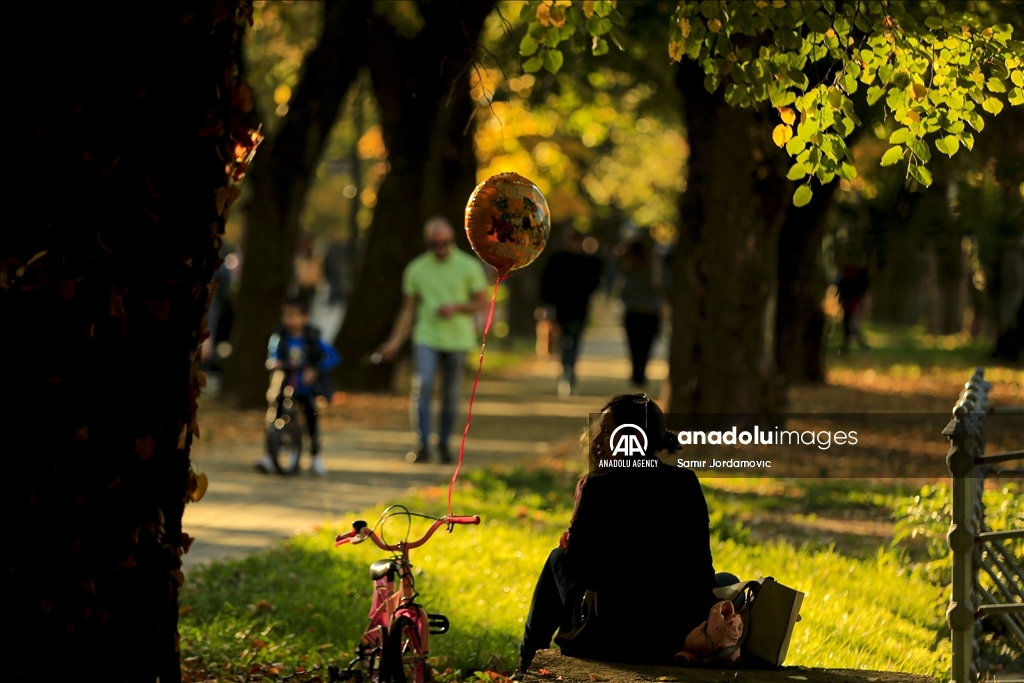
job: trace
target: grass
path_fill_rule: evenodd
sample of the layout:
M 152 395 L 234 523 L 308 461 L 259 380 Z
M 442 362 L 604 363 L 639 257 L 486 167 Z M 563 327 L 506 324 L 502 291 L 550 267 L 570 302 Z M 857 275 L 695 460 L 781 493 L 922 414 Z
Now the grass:
M 182 655 L 192 671 L 287 673 L 295 668 L 344 661 L 353 653 L 371 599 L 367 565 L 382 556 L 379 550 L 365 546 L 333 548 L 333 536 L 339 528 L 328 524 L 316 534 L 298 536 L 273 550 L 234 561 L 214 563 L 193 573 L 182 592 Z M 735 497 L 736 479 L 723 488 L 706 485 L 713 516 L 713 550 L 717 567 L 746 577 L 771 576 L 808 593 L 787 662 L 793 665 L 862 668 L 940 675 L 948 670 L 950 653 L 943 618 L 946 596 L 942 588 L 905 566 L 897 552 L 878 545 L 873 553 L 854 558 L 833 546 L 811 543 L 795 544 L 782 538 L 771 542 L 752 541 L 748 530 L 735 518 L 758 503 Z M 417 586 L 429 611 L 445 613 L 452 621 L 452 631 L 432 641 L 433 664 L 451 679 L 466 677 L 475 670 L 510 671 L 538 571 L 569 519 L 574 472 L 569 468 L 523 467 L 474 473 L 456 495 L 456 511 L 480 513 L 486 522 L 479 527 L 459 527 L 451 535 L 441 534 L 412 558 L 417 567 Z M 794 483 L 812 501 L 832 500 L 851 509 L 890 504 L 904 491 L 880 486 L 861 492 L 829 482 Z M 411 494 L 406 502 L 413 510 L 443 513 L 445 490 L 427 489 Z M 405 521 L 394 519 L 384 531 L 404 535 Z M 381 510 L 369 510 L 362 517 L 372 521 Z M 426 524 L 414 521 L 414 534 Z M 658 579 L 670 587 L 671 576 Z

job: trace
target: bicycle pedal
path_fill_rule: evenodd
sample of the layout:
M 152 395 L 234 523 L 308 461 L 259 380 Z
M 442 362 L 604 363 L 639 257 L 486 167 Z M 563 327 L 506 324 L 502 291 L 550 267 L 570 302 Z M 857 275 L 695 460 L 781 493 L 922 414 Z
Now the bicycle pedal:
M 446 616 L 439 614 L 428 614 L 428 629 L 430 634 L 438 635 L 446 633 L 450 628 L 450 622 Z

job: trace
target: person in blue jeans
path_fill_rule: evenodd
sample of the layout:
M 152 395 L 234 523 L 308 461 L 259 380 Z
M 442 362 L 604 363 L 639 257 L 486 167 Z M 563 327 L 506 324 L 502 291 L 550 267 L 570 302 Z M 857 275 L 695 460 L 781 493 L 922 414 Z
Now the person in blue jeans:
M 480 342 L 473 315 L 487 305 L 486 293 L 487 283 L 480 261 L 453 245 L 454 231 L 445 218 L 433 217 L 426 222 L 424 232 L 427 251 L 409 263 L 404 272 L 402 285 L 404 302 L 388 340 L 377 349 L 383 359 L 389 361 L 396 357 L 411 331 L 415 366 L 410 408 L 420 444 L 409 459 L 413 462 L 428 462 L 431 430 L 431 401 L 435 378 L 440 369 L 442 376 L 441 405 L 438 430 L 438 455 L 441 462 L 452 461 L 448 443 L 458 408 L 460 384 L 465 370 L 466 353 L 477 348 Z
M 282 308 L 282 324 L 269 340 L 267 365 L 268 369 L 285 370 L 286 375 L 281 385 L 281 391 L 276 398 L 277 408 L 277 417 L 280 417 L 284 398 L 284 386 L 293 387 L 293 398 L 303 408 L 310 437 L 310 447 L 312 458 L 311 470 L 321 476 L 328 474 L 321 457 L 320 450 L 316 400 L 319 395 L 329 399 L 333 392 L 333 383 L 328 373 L 341 362 L 339 353 L 321 337 L 317 328 L 309 323 L 309 304 L 301 298 L 287 301 Z M 267 452 L 257 464 L 257 469 L 268 474 L 274 471 L 273 461 Z

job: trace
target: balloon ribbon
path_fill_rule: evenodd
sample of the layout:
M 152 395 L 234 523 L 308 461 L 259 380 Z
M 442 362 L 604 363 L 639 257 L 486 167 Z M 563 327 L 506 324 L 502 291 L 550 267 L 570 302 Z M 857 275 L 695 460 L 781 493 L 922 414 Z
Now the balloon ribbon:
M 471 424 L 473 406 L 481 374 L 484 359 L 487 335 L 492 324 L 499 284 L 509 276 L 505 275 L 497 278 L 495 282 L 486 323 L 483 332 L 478 367 L 469 402 L 467 414 L 467 419 L 460 446 L 458 461 L 449 485 L 447 501 L 449 514 L 452 514 L 451 500 L 453 488 L 458 476 L 463 462 L 466 440 Z

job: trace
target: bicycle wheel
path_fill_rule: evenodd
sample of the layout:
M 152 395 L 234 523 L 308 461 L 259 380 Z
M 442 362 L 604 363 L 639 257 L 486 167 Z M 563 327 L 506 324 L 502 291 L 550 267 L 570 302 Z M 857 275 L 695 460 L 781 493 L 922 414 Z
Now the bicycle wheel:
M 268 450 L 276 470 L 279 474 L 288 475 L 298 473 L 303 444 L 303 436 L 301 426 L 294 417 L 287 422 L 280 424 L 281 418 L 269 426 L 271 432 L 268 441 Z
M 413 620 L 406 616 L 400 616 L 393 623 L 388 635 L 388 639 L 383 658 L 388 664 L 386 668 L 382 667 L 382 671 L 386 671 L 388 679 L 393 683 L 428 683 L 431 678 L 429 665 L 426 660 L 426 653 L 422 651 L 419 629 Z

